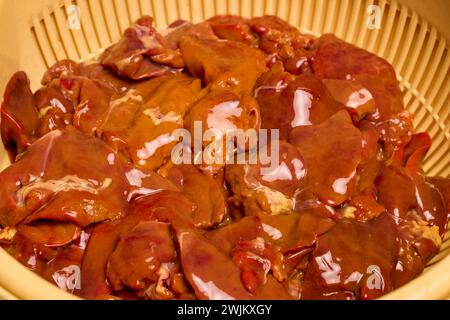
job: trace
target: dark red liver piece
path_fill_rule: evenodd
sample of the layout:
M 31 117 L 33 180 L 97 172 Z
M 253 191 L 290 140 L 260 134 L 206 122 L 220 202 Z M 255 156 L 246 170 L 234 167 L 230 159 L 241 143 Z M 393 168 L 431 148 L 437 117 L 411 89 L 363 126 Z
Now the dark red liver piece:
M 367 88 L 375 100 L 376 106 L 376 112 L 368 116 L 371 120 L 376 121 L 386 120 L 404 109 L 403 101 L 394 69 L 388 62 L 377 56 L 343 41 L 330 34 L 327 34 L 320 37 L 313 45 L 316 52 L 312 61 L 313 72 L 320 77 L 328 79 L 353 80 Z
M 125 210 L 127 185 L 122 164 L 114 160 L 115 156 L 112 150 L 100 140 L 85 135 L 73 129 L 65 131 L 53 131 L 37 141 L 12 165 L 0 174 L 2 182 L 0 206 L 0 223 L 4 226 L 14 226 L 26 219 L 25 223 L 31 223 L 42 219 L 69 222 L 74 223 L 81 227 L 107 219 L 116 218 L 124 214 Z
M 34 135 L 38 125 L 38 114 L 35 102 L 34 97 L 29 86 L 29 80 L 27 76 L 24 72 L 17 72 L 10 80 L 6 87 L 1 108 L 1 134 L 3 142 L 6 148 L 10 153 L 11 159 L 28 148 L 34 140 Z
M 175 72 L 175 68 L 179 68 L 183 67 L 183 60 L 179 52 L 164 47 L 157 32 L 152 26 L 153 18 L 146 16 L 137 20 L 133 26 L 127 29 L 119 42 L 106 49 L 104 53 L 100 56 L 100 61 L 103 66 L 117 74 L 128 79 L 137 80 L 155 77 Z M 157 60 L 157 62 L 152 61 L 152 58 Z
M 331 296 L 347 299 L 351 298 L 370 299 L 376 298 L 393 289 L 392 277 L 398 254 L 397 232 L 392 218 L 386 214 L 367 223 L 363 223 L 350 220 L 342 220 L 330 231 L 319 238 L 318 245 L 313 254 L 309 265 L 306 271 L 304 283 L 301 295 L 301 299 L 326 299 Z
M 324 204 L 338 205 L 344 202 L 352 192 L 355 180 L 357 167 L 361 160 L 362 148 L 361 133 L 353 124 L 350 117 L 346 111 L 342 110 L 326 121 L 318 125 L 297 127 L 291 132 L 290 139 L 291 143 L 297 147 L 304 159 L 304 164 L 306 171 L 306 181 L 304 191 L 306 198 L 310 194 L 318 197 Z
M 335 101 L 330 93 L 319 77 L 311 74 L 307 74 L 301 75 L 295 78 L 291 78 L 276 64 L 270 72 L 259 81 L 255 91 L 255 95 L 260 106 L 261 112 L 261 127 L 265 129 L 278 129 L 280 132 L 280 139 L 287 139 L 292 129 L 296 127 L 322 123 L 340 110 L 344 109 L 344 106 Z

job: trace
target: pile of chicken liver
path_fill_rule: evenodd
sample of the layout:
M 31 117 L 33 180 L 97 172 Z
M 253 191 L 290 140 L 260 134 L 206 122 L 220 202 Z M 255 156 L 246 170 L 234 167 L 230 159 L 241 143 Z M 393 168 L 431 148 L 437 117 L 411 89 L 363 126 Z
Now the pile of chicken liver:
M 27 75 L 18 71 L 7 84 L 1 111 L 1 137 L 13 163 L 0 174 L 0 245 L 25 266 L 62 289 L 88 299 L 375 299 L 414 279 L 440 248 L 450 214 L 450 179 L 426 176 L 420 166 L 432 143 L 428 133 L 413 133 L 412 116 L 406 111 L 393 67 L 385 60 L 326 33 L 318 38 L 303 33 L 275 16 L 247 19 L 236 16 L 216 16 L 199 24 L 177 21 L 164 30 L 155 30 L 152 17 L 142 17 L 125 31 L 121 39 L 92 60 L 78 63 L 70 60 L 59 61 L 44 74 L 41 88 L 32 93 Z M 195 121 L 201 121 L 204 129 L 279 129 L 279 167 L 268 174 L 262 174 L 265 164 L 172 164 L 171 151 L 177 142 L 170 134 L 181 127 L 193 131 Z

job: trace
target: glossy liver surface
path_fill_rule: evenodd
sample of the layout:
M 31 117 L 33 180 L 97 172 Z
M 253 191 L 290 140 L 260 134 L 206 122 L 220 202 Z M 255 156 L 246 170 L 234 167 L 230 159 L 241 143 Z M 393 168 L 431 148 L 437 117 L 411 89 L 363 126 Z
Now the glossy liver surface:
M 177 20 L 165 30 L 155 30 L 152 17 L 142 17 L 123 33 L 122 38 L 93 60 L 79 63 L 68 60 L 60 61 L 44 74 L 41 88 L 32 93 L 26 73 L 16 72 L 7 86 L 1 108 L 1 137 L 13 163 L 0 174 L 0 245 L 26 267 L 62 289 L 89 299 L 375 299 L 417 277 L 431 258 L 438 253 L 447 227 L 450 209 L 450 179 L 426 177 L 420 165 L 432 143 L 428 133 L 414 133 L 410 114 L 405 111 L 395 72 L 387 61 L 328 34 L 316 38 L 302 33 L 277 17 L 267 16 L 250 19 L 234 16 L 216 16 L 200 24 Z M 267 171 L 266 162 L 175 164 L 172 152 L 178 142 L 173 133 L 182 128 L 195 137 L 196 123 L 225 135 L 229 130 L 279 129 L 279 148 L 268 156 L 279 160 L 275 169 Z M 200 150 L 208 148 L 206 141 L 200 141 Z

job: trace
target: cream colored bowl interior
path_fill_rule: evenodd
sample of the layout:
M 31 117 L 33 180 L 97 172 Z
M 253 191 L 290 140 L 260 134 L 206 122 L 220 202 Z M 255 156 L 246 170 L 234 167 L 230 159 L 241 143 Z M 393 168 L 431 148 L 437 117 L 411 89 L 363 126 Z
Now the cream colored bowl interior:
M 419 0 L 173 0 L 38 0 L 0 0 L 0 89 L 2 93 L 9 77 L 17 70 L 25 70 L 31 79 L 33 89 L 37 88 L 43 72 L 58 60 L 66 58 L 77 60 L 86 58 L 119 39 L 122 32 L 136 19 L 147 13 L 155 18 L 157 27 L 163 27 L 178 18 L 198 22 L 217 14 L 231 13 L 249 17 L 267 14 L 276 15 L 299 27 L 301 31 L 318 35 L 329 32 L 385 58 L 394 65 L 397 72 L 407 109 L 414 114 L 415 130 L 430 132 L 434 143 L 423 166 L 428 175 L 450 177 L 450 55 L 448 49 L 450 30 L 447 20 L 450 14 L 450 0 L 423 1 Z M 69 299 L 74 297 L 65 293 L 33 274 L 0 249 L 0 298 L 49 299 Z M 442 299 L 450 296 L 450 238 L 448 233 L 439 255 L 432 260 L 423 275 L 385 297 L 393 299 Z M 373 4 L 378 5 L 381 10 L 381 29 L 367 29 L 367 8 Z M 70 5 L 76 5 L 80 13 L 80 29 L 68 29 L 68 20 L 76 18 L 76 12 L 67 10 Z M 7 154 L 0 148 L 0 167 L 4 168 L 8 163 Z

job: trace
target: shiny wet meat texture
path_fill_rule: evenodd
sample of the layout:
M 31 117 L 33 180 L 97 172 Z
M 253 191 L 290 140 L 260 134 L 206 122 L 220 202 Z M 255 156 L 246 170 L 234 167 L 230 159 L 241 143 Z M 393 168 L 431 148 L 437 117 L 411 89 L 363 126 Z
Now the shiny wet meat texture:
M 120 40 L 89 61 L 62 60 L 49 68 L 42 78 L 41 87 L 33 91 L 26 73 L 18 71 L 6 86 L 1 107 L 1 136 L 12 164 L 0 173 L 0 246 L 26 267 L 63 290 L 87 299 L 234 299 L 376 299 L 417 277 L 441 248 L 450 216 L 450 178 L 426 176 L 421 165 L 432 143 L 429 133 L 414 133 L 411 114 L 404 110 L 403 99 L 392 66 L 382 58 L 327 34 L 318 38 L 304 34 L 276 16 L 250 18 L 226 15 L 195 24 L 178 19 L 163 30 L 156 29 L 151 16 L 142 17 L 125 30 Z
M 327 34 L 320 37 L 313 45 L 315 51 L 312 67 L 314 74 L 326 79 L 351 80 L 361 85 L 367 89 L 375 100 L 376 108 L 375 112 L 368 115 L 367 118 L 376 122 L 386 120 L 404 109 L 401 93 L 397 81 L 395 72 L 393 68 L 388 62 L 377 56 L 343 41 L 330 34 Z

